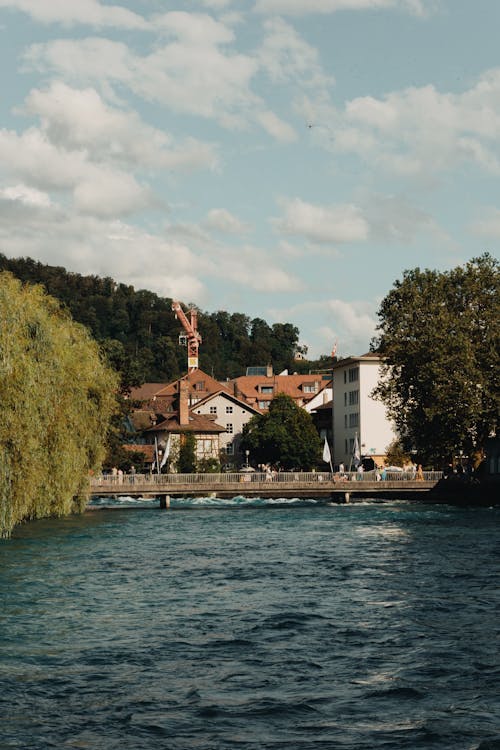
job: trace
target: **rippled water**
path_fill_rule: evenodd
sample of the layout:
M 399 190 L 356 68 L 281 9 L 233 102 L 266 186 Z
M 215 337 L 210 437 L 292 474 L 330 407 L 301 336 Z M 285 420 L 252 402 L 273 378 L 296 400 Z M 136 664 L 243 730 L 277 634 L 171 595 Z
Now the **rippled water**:
M 399 503 L 332 506 L 313 503 L 249 506 L 243 501 L 217 508 L 212 500 L 164 511 L 152 509 L 93 511 L 80 518 L 39 522 L 19 528 L 11 541 L 0 543 L 0 748 L 44 749 L 49 748 L 135 749 L 338 749 L 447 748 L 451 750 L 500 747 L 499 582 L 499 509 L 467 509 Z

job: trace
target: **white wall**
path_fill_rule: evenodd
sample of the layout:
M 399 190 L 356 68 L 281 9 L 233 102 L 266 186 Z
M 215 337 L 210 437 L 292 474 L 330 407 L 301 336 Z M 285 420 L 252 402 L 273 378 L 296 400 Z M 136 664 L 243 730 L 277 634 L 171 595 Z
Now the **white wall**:
M 232 425 L 232 433 L 225 432 L 220 434 L 220 449 L 225 451 L 228 445 L 233 445 L 233 455 L 240 460 L 239 451 L 239 445 L 243 427 L 256 412 L 228 398 L 224 394 L 219 393 L 202 404 L 193 406 L 193 412 L 213 417 L 215 422 L 219 425 L 225 428 L 230 424 Z M 211 408 L 216 410 L 215 415 Z
M 381 402 L 373 399 L 370 394 L 378 383 L 380 376 L 378 359 L 349 358 L 344 366 L 340 366 L 334 369 L 334 464 L 342 462 L 348 467 L 352 456 L 352 443 L 357 433 L 362 456 L 382 456 L 395 436 L 391 422 L 387 419 L 385 407 Z M 359 367 L 359 380 L 349 382 L 349 370 Z M 354 395 L 358 390 L 358 397 Z M 357 403 L 352 403 L 357 399 Z

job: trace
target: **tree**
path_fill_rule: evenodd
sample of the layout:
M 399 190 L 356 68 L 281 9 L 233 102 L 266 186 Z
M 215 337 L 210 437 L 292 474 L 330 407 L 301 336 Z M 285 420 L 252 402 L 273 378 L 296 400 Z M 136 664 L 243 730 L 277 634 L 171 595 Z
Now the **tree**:
M 98 345 L 83 326 L 74 323 L 56 300 L 48 296 L 40 286 L 24 286 L 9 273 L 0 273 L 0 536 L 8 536 L 15 525 L 21 521 L 48 516 L 58 516 L 84 509 L 89 472 L 99 470 L 104 451 L 110 418 L 115 408 L 115 393 L 118 383 L 115 373 L 103 362 Z
M 486 438 L 498 430 L 499 394 L 499 362 L 500 278 L 498 261 L 486 254 L 448 272 L 415 269 L 405 272 L 402 281 L 397 281 L 379 308 L 379 335 L 372 345 L 384 359 L 383 378 L 375 393 L 387 406 L 389 416 L 394 420 L 405 451 L 416 450 L 421 460 L 429 462 L 448 461 L 459 451 L 469 455 L 482 450 Z
M 196 438 L 192 432 L 184 432 L 181 436 L 177 467 L 179 473 L 194 473 L 196 469 Z
M 320 439 L 309 414 L 295 403 L 292 398 L 284 394 L 277 394 L 271 402 L 268 413 L 256 415 L 244 426 L 241 447 L 242 451 L 249 450 L 252 460 L 258 463 L 269 463 L 285 469 L 312 469 L 321 458 L 321 443 Z

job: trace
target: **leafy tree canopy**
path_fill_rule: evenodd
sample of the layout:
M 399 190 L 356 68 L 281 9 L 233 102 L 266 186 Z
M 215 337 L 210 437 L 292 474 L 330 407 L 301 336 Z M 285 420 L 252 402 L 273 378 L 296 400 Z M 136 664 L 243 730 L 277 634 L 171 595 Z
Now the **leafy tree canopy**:
M 114 372 L 102 362 L 100 349 L 85 327 L 73 322 L 57 301 L 45 293 L 41 286 L 24 286 L 9 273 L 0 273 L 0 536 L 8 536 L 15 525 L 24 520 L 48 516 L 62 515 L 84 508 L 89 471 L 100 470 L 110 418 L 116 407 L 115 395 L 117 380 Z
M 379 335 L 372 345 L 384 358 L 384 380 L 374 393 L 384 401 L 400 435 L 404 452 L 415 448 L 422 461 L 448 461 L 460 450 L 469 455 L 481 450 L 487 437 L 498 429 L 499 400 L 500 314 L 500 285 L 499 262 L 486 254 L 448 272 L 415 269 L 406 271 L 401 282 L 397 281 L 379 308 Z
M 242 451 L 249 450 L 252 463 L 268 463 L 284 469 L 310 469 L 316 465 L 321 456 L 321 442 L 310 416 L 306 411 L 297 405 L 292 398 L 284 394 L 277 394 L 271 402 L 268 413 L 256 415 L 244 426 L 241 447 Z

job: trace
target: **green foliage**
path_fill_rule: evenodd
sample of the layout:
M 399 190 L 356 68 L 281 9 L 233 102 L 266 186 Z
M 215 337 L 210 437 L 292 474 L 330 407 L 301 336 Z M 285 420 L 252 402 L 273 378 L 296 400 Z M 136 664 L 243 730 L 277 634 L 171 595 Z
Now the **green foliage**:
M 220 463 L 217 459 L 213 458 L 205 458 L 198 461 L 197 468 L 198 473 L 220 473 L 221 469 Z
M 249 450 L 252 463 L 268 463 L 286 469 L 312 469 L 321 458 L 321 442 L 310 416 L 305 410 L 296 405 L 292 398 L 283 394 L 277 394 L 271 403 L 268 413 L 256 415 L 244 426 L 241 447 L 242 451 Z
M 177 463 L 177 469 L 179 473 L 194 473 L 196 470 L 196 457 L 195 453 L 196 449 L 196 438 L 192 432 L 187 432 L 182 434 L 181 435 L 181 439 Z
M 8 270 L 23 282 L 43 284 L 49 294 L 60 300 L 74 319 L 88 327 L 96 340 L 102 343 L 110 363 L 121 373 L 121 391 L 144 382 L 166 382 L 176 379 L 186 371 L 187 355 L 185 347 L 179 345 L 178 338 L 181 328 L 171 309 L 171 299 L 162 298 L 151 292 L 116 283 L 112 279 L 67 272 L 64 268 L 45 265 L 28 258 L 10 259 L 0 253 L 0 270 Z M 244 314 L 223 312 L 207 313 L 199 311 L 198 324 L 203 341 L 200 351 L 200 368 L 221 380 L 244 374 L 247 366 L 272 364 L 275 372 L 292 367 L 294 354 L 297 348 L 299 329 L 288 323 L 270 325 L 258 318 L 252 320 Z
M 402 467 L 410 462 L 410 455 L 404 451 L 400 440 L 394 439 L 386 449 L 386 462 L 388 466 L 398 466 Z
M 482 448 L 487 437 L 498 429 L 499 394 L 500 320 L 500 278 L 498 261 L 486 254 L 446 273 L 416 269 L 405 273 L 402 281 L 397 281 L 382 303 L 379 312 L 379 337 L 372 344 L 385 359 L 384 381 L 374 392 L 387 406 L 390 417 L 394 420 L 405 451 L 415 449 L 423 462 L 436 462 L 448 460 L 460 450 L 469 455 Z
M 8 273 L 0 273 L 0 536 L 8 536 L 15 524 L 25 520 L 48 516 L 59 516 L 83 508 L 89 472 L 98 470 L 103 456 L 109 420 L 115 406 L 116 375 L 102 361 L 98 346 L 84 327 L 73 322 L 57 301 L 46 295 L 41 286 L 23 286 Z

